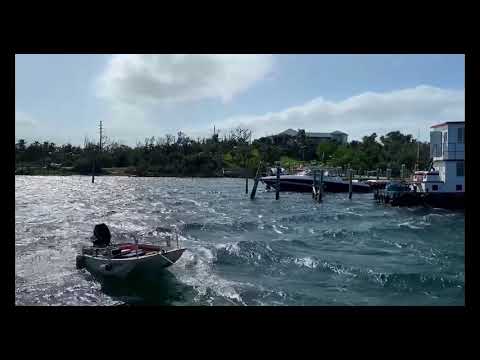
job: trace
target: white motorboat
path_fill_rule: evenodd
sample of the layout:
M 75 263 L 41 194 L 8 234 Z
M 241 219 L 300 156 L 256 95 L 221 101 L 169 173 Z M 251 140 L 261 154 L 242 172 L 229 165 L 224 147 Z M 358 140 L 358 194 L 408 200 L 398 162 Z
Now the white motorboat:
M 171 238 L 166 238 L 165 246 L 161 245 L 130 243 L 126 243 L 110 244 L 110 232 L 105 224 L 100 224 L 95 226 L 93 240 L 93 246 L 83 247 L 81 253 L 77 256 L 76 263 L 78 269 L 86 268 L 89 272 L 106 276 L 111 276 L 124 278 L 134 270 L 149 271 L 165 268 L 174 264 L 182 255 L 186 249 L 179 246 L 177 237 L 176 246 L 172 246 Z
M 312 190 L 313 176 L 311 170 L 305 170 L 293 175 L 287 175 L 281 174 L 279 179 L 280 185 L 280 191 L 303 192 L 311 192 Z M 329 171 L 324 171 L 323 184 L 323 190 L 326 192 L 334 192 L 336 193 L 349 191 L 349 182 L 343 179 L 336 174 Z M 371 187 L 366 183 L 362 183 L 352 179 L 352 192 L 359 193 L 366 193 L 371 191 Z M 267 176 L 259 178 L 267 187 L 267 189 L 272 188 L 276 188 L 277 180 L 277 176 Z M 319 177 L 317 177 L 317 181 L 319 181 Z

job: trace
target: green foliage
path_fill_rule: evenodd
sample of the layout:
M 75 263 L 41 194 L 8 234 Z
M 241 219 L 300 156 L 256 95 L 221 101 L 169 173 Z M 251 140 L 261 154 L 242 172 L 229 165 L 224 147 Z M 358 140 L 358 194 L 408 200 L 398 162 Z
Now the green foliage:
M 405 135 L 396 130 L 378 138 L 376 133 L 364 137 L 359 141 L 353 141 L 348 144 L 339 144 L 335 142 L 323 142 L 315 146 L 302 130 L 295 136 L 284 135 L 257 139 L 250 143 L 251 133 L 244 129 L 235 129 L 229 135 L 222 138 L 215 134 L 212 138 L 193 140 L 180 131 L 176 137 L 167 134 L 164 138 L 151 137 L 133 147 L 115 143 L 105 144 L 101 152 L 96 145 L 86 141 L 83 147 L 74 146 L 70 144 L 58 145 L 48 142 L 41 143 L 37 141 L 29 143 L 22 139 L 15 144 L 15 156 L 17 173 L 35 173 L 36 169 L 44 168 L 69 170 L 64 168 L 73 167 L 72 172 L 83 174 L 90 174 L 92 169 L 92 159 L 96 153 L 96 173 L 100 173 L 102 168 L 124 168 L 131 167 L 138 176 L 219 176 L 223 169 L 247 169 L 250 174 L 254 174 L 260 161 L 270 165 L 279 160 L 284 168 L 293 168 L 300 164 L 306 164 L 317 161 L 329 166 L 351 167 L 360 170 L 370 170 L 391 168 L 393 174 L 400 171 L 401 164 L 405 164 L 407 169 L 414 170 L 419 152 L 419 168 L 424 169 L 430 160 L 429 143 L 416 143 L 410 135 Z
M 323 160 L 325 162 L 330 160 L 337 149 L 338 145 L 336 142 L 325 142 L 321 143 L 317 146 L 316 151 L 317 159 L 321 161 Z
M 81 158 L 77 160 L 76 160 L 73 167 L 73 170 L 83 175 L 88 175 L 92 173 L 93 164 L 91 159 L 87 158 Z M 100 163 L 96 161 L 95 164 L 95 171 L 96 175 L 101 173 L 101 168 Z

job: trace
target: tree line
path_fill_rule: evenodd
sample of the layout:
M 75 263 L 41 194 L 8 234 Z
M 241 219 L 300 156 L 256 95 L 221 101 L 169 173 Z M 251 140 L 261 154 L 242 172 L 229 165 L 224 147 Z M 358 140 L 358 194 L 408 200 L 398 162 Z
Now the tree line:
M 247 169 L 250 175 L 254 173 L 260 161 L 266 164 L 272 164 L 278 161 L 284 166 L 301 163 L 305 164 L 314 163 L 334 167 L 349 167 L 361 171 L 391 168 L 393 176 L 399 173 L 402 164 L 412 171 L 418 163 L 419 170 L 427 167 L 430 159 L 429 143 L 418 142 L 412 136 L 395 131 L 379 137 L 375 133 L 363 137 L 361 141 L 352 141 L 346 144 L 341 144 L 334 141 L 327 141 L 317 144 L 307 137 L 304 130 L 299 130 L 297 136 L 281 135 L 260 138 L 252 141 L 252 131 L 244 128 L 235 128 L 221 138 L 217 132 L 212 137 L 194 140 L 181 131 L 176 136 L 168 134 L 162 137 L 150 137 L 132 147 L 113 141 L 106 141 L 100 150 L 98 144 L 85 138 L 83 147 L 70 144 L 57 145 L 51 142 L 37 142 L 28 143 L 22 138 L 15 145 L 16 173 L 31 173 L 33 169 L 62 169 L 67 172 L 81 174 L 90 174 L 94 163 L 96 173 L 107 173 L 110 168 L 124 168 L 126 174 L 142 176 L 222 176 L 225 170 L 242 170 Z

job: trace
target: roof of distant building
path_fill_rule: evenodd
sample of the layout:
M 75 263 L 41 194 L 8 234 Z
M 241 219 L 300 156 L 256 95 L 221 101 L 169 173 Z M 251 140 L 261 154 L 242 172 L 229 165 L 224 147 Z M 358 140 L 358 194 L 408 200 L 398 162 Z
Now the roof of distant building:
M 332 138 L 332 135 L 349 135 L 345 133 L 338 130 L 330 133 L 311 132 L 307 132 L 304 134 L 308 137 L 315 138 Z M 276 135 L 281 135 L 296 136 L 298 135 L 298 131 L 290 128 Z
M 332 136 L 332 134 L 330 133 L 323 133 L 309 132 L 305 135 L 309 137 L 322 138 L 331 138 Z
M 290 128 L 278 134 L 279 135 L 285 135 L 296 136 L 298 132 L 295 130 Z
M 430 127 L 432 128 L 444 126 L 450 124 L 455 124 L 460 125 L 458 124 L 463 124 L 466 122 L 462 121 L 453 121 L 449 122 L 445 122 L 440 124 L 437 124 Z

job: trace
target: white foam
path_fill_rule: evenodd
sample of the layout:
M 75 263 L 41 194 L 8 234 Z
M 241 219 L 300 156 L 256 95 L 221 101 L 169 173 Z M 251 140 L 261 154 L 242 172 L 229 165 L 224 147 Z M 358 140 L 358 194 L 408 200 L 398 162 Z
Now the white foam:
M 279 234 L 283 234 L 283 232 L 281 232 L 281 231 L 277 229 L 276 225 L 272 225 L 273 230 L 277 233 Z
M 215 256 L 210 249 L 201 246 L 191 250 L 193 254 L 186 258 L 187 263 L 183 266 L 192 270 L 187 273 L 179 274 L 180 280 L 186 284 L 195 288 L 199 295 L 194 299 L 198 301 L 199 296 L 206 295 L 209 289 L 216 293 L 218 295 L 227 299 L 228 301 L 233 300 L 244 305 L 246 305 L 240 295 L 235 289 L 234 286 L 239 284 L 221 278 L 213 272 L 212 266 Z M 188 266 L 188 261 L 191 261 L 194 260 L 193 266 Z M 231 245 L 231 249 L 235 249 L 234 244 L 228 244 L 226 247 Z
M 420 227 L 413 225 L 409 222 L 406 222 L 398 224 L 399 227 L 403 227 L 401 226 L 407 227 L 411 229 L 423 229 L 423 227 Z
M 221 245 L 217 248 L 223 248 L 225 249 L 231 254 L 239 255 L 240 253 L 240 249 L 237 243 L 229 243 L 227 244 Z
M 318 265 L 318 261 L 315 260 L 310 257 L 307 257 L 303 258 L 295 258 L 294 263 L 298 265 L 310 268 L 316 268 Z

